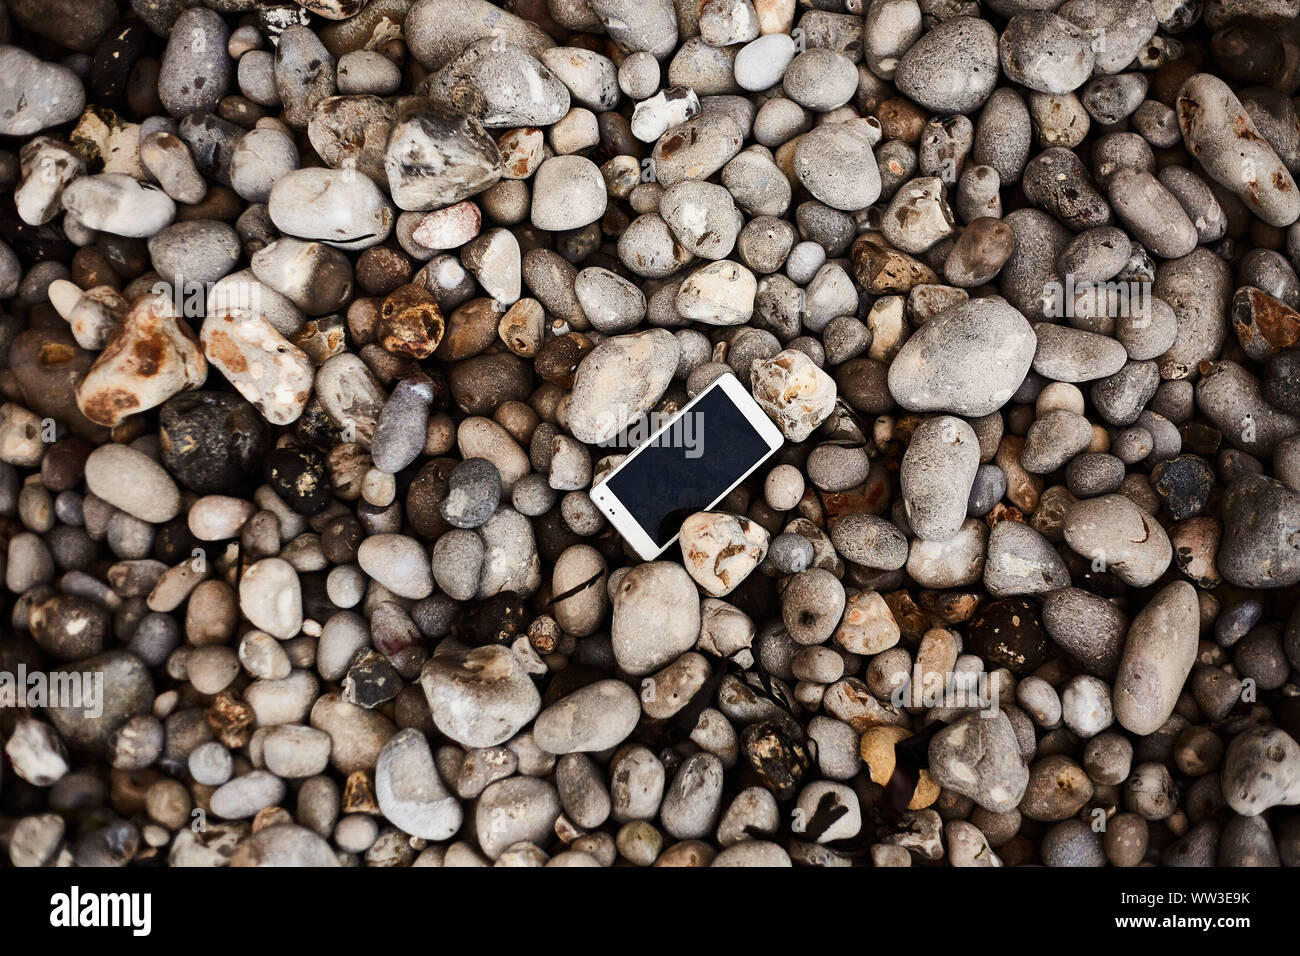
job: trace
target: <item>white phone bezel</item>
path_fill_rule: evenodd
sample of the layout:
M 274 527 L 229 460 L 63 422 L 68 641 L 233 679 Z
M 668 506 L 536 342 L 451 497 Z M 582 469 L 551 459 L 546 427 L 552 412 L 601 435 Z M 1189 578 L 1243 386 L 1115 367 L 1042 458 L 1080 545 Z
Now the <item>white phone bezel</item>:
M 608 486 L 609 480 L 630 464 L 646 447 L 652 447 L 655 440 L 698 402 L 715 389 L 721 388 L 768 445 L 768 450 L 729 486 L 702 510 L 710 510 L 784 445 L 784 436 L 734 375 L 729 373 L 718 378 L 636 448 L 617 466 L 591 488 L 589 495 L 597 507 L 644 561 L 654 560 L 677 541 L 680 531 L 661 547 L 657 545 L 619 498 Z

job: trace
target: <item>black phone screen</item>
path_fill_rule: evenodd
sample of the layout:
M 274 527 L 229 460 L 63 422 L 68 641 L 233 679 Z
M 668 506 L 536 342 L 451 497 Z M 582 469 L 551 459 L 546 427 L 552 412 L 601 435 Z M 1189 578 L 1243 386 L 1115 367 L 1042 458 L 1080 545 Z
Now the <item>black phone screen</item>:
M 664 546 L 679 532 L 682 522 L 693 513 L 707 508 L 755 465 L 771 452 L 770 446 L 721 387 L 714 387 L 674 420 L 665 431 L 646 446 L 608 480 L 606 484 L 659 548 Z

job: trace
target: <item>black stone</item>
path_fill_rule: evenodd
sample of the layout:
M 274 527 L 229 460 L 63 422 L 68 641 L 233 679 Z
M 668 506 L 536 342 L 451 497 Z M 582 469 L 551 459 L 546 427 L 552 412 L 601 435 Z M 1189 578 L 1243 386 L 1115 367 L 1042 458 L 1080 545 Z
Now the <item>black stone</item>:
M 66 262 L 70 261 L 77 248 L 66 238 L 60 227 L 53 223 L 36 226 L 27 223 L 18 216 L 12 193 L 0 197 L 0 239 L 8 244 L 24 266 L 28 267 L 42 261 L 51 259 Z
M 365 708 L 371 709 L 396 697 L 404 685 L 400 676 L 394 667 L 384 656 L 373 651 L 367 651 L 358 658 L 349 669 L 343 681 L 343 700 Z
M 355 517 L 350 513 L 330 518 L 321 532 L 321 546 L 326 557 L 334 566 L 355 562 L 359 546 L 364 537 L 363 529 Z
M 1200 515 L 1204 509 L 1215 486 L 1215 472 L 1205 460 L 1195 455 L 1180 455 L 1160 463 L 1151 471 L 1152 487 L 1160 497 L 1166 509 L 1176 521 Z
M 1004 666 L 1018 676 L 1031 673 L 1045 662 L 1048 652 L 1048 641 L 1042 624 L 1040 604 L 1021 597 L 994 602 L 986 606 L 970 621 L 966 643 L 970 650 L 995 667 Z
M 1292 348 L 1277 355 L 1269 362 L 1264 379 L 1264 393 L 1266 400 L 1277 408 L 1291 414 L 1300 415 L 1300 348 Z
M 332 499 L 333 488 L 324 453 L 312 446 L 278 448 L 266 455 L 264 473 L 266 481 L 294 512 L 305 515 L 314 515 L 324 510 Z
M 168 565 L 173 566 L 192 557 L 194 549 L 203 546 L 189 530 L 187 514 L 181 514 L 160 527 L 155 535 L 153 552 L 156 559 Z
M 304 444 L 316 445 L 328 449 L 341 443 L 341 432 L 329 417 L 319 402 L 310 402 L 304 412 L 294 425 L 294 432 L 300 442 Z
M 247 487 L 249 474 L 254 472 L 265 448 L 267 431 L 265 420 L 249 402 L 231 393 L 208 391 L 193 391 L 179 394 L 166 402 L 160 411 L 160 431 L 162 463 L 183 486 L 201 494 L 219 493 L 236 494 Z
M 1203 455 L 1213 455 L 1217 453 L 1222 443 L 1222 434 L 1219 430 L 1199 422 L 1189 421 L 1178 426 L 1181 439 L 1181 447 L 1183 451 Z
M 274 41 L 285 30 L 292 26 L 299 25 L 311 25 L 312 17 L 309 11 L 292 0 L 258 0 L 255 12 L 261 32 Z
M 91 100 L 99 105 L 117 110 L 126 104 L 126 91 L 131 73 L 137 61 L 142 57 L 153 38 L 150 30 L 138 19 L 130 16 L 105 35 L 96 48 L 88 78 Z
M 515 635 L 526 631 L 527 625 L 531 618 L 520 595 L 513 591 L 503 591 L 487 599 L 469 611 L 452 626 L 452 633 L 455 638 L 467 644 L 478 646 L 509 643 Z
M 796 795 L 811 765 L 804 730 L 791 718 L 759 721 L 746 727 L 741 736 L 741 749 L 746 759 L 763 786 L 779 800 L 788 800 Z

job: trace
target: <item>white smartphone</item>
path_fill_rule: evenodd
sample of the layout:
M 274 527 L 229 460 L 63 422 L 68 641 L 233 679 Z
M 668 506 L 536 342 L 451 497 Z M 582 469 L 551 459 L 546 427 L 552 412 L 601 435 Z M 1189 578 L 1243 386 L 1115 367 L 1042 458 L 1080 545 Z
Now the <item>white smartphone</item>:
M 687 404 L 670 421 L 655 430 L 612 471 L 590 489 L 590 498 L 643 560 L 653 560 L 677 540 L 683 521 L 693 513 L 710 509 L 783 445 L 784 437 L 736 377 L 726 373 Z

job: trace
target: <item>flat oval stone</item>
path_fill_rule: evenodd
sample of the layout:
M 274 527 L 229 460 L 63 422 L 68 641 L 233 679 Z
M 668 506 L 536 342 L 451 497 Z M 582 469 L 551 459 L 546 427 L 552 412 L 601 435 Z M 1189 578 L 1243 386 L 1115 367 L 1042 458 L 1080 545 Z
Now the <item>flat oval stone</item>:
M 897 403 L 913 411 L 944 411 L 968 417 L 978 417 L 997 411 L 1010 400 L 1032 364 L 1037 342 L 1033 329 L 1023 315 L 1004 300 L 996 298 L 973 299 L 939 314 L 920 328 L 903 346 L 888 369 L 888 387 Z
M 400 597 L 418 601 L 433 592 L 433 579 L 429 560 L 423 546 L 414 538 L 400 534 L 379 534 L 370 536 L 360 543 L 357 553 L 357 561 L 363 571 L 387 589 Z
M 1195 661 L 1199 634 L 1199 607 L 1195 588 L 1187 581 L 1176 581 L 1161 590 L 1135 617 L 1130 625 L 1113 692 L 1115 717 L 1124 728 L 1135 734 L 1144 735 L 1155 733 L 1169 718 Z
M 700 599 L 694 583 L 682 566 L 672 562 L 656 561 L 634 567 L 619 579 L 613 591 L 613 612 L 611 630 L 614 656 L 623 670 L 635 676 L 645 675 L 666 665 L 693 646 L 700 633 Z
M 95 448 L 85 462 L 85 481 L 90 491 L 111 505 L 143 521 L 159 524 L 169 521 L 179 513 L 181 504 L 179 491 L 170 475 L 153 459 L 131 447 L 118 444 L 108 444 Z
M 565 697 L 541 711 L 533 725 L 534 740 L 541 749 L 556 754 L 603 751 L 618 745 L 631 734 L 641 715 L 641 702 L 636 692 L 621 680 L 596 681 Z
M 586 157 L 574 155 L 562 155 L 549 158 L 539 166 L 533 180 L 530 216 L 533 225 L 540 229 L 558 231 L 580 228 L 598 220 L 605 214 L 608 200 L 605 183 L 598 167 Z
M 121 173 L 106 172 L 77 178 L 64 190 L 62 200 L 64 209 L 86 228 L 130 238 L 149 238 L 173 221 L 176 214 L 176 206 L 173 200 L 157 186 Z
M 392 230 L 395 217 L 388 200 L 372 180 L 351 170 L 334 170 L 319 168 L 298 169 L 280 178 L 272 188 L 267 206 L 272 222 L 285 233 L 305 239 L 322 241 L 339 248 L 352 251 L 365 249 L 383 242 Z
M 1063 529 L 1066 542 L 1080 555 L 1134 587 L 1146 587 L 1158 580 L 1172 561 L 1172 548 L 1167 534 L 1154 518 L 1141 511 L 1129 498 L 1116 494 L 1078 501 L 1071 505 L 1066 513 Z

